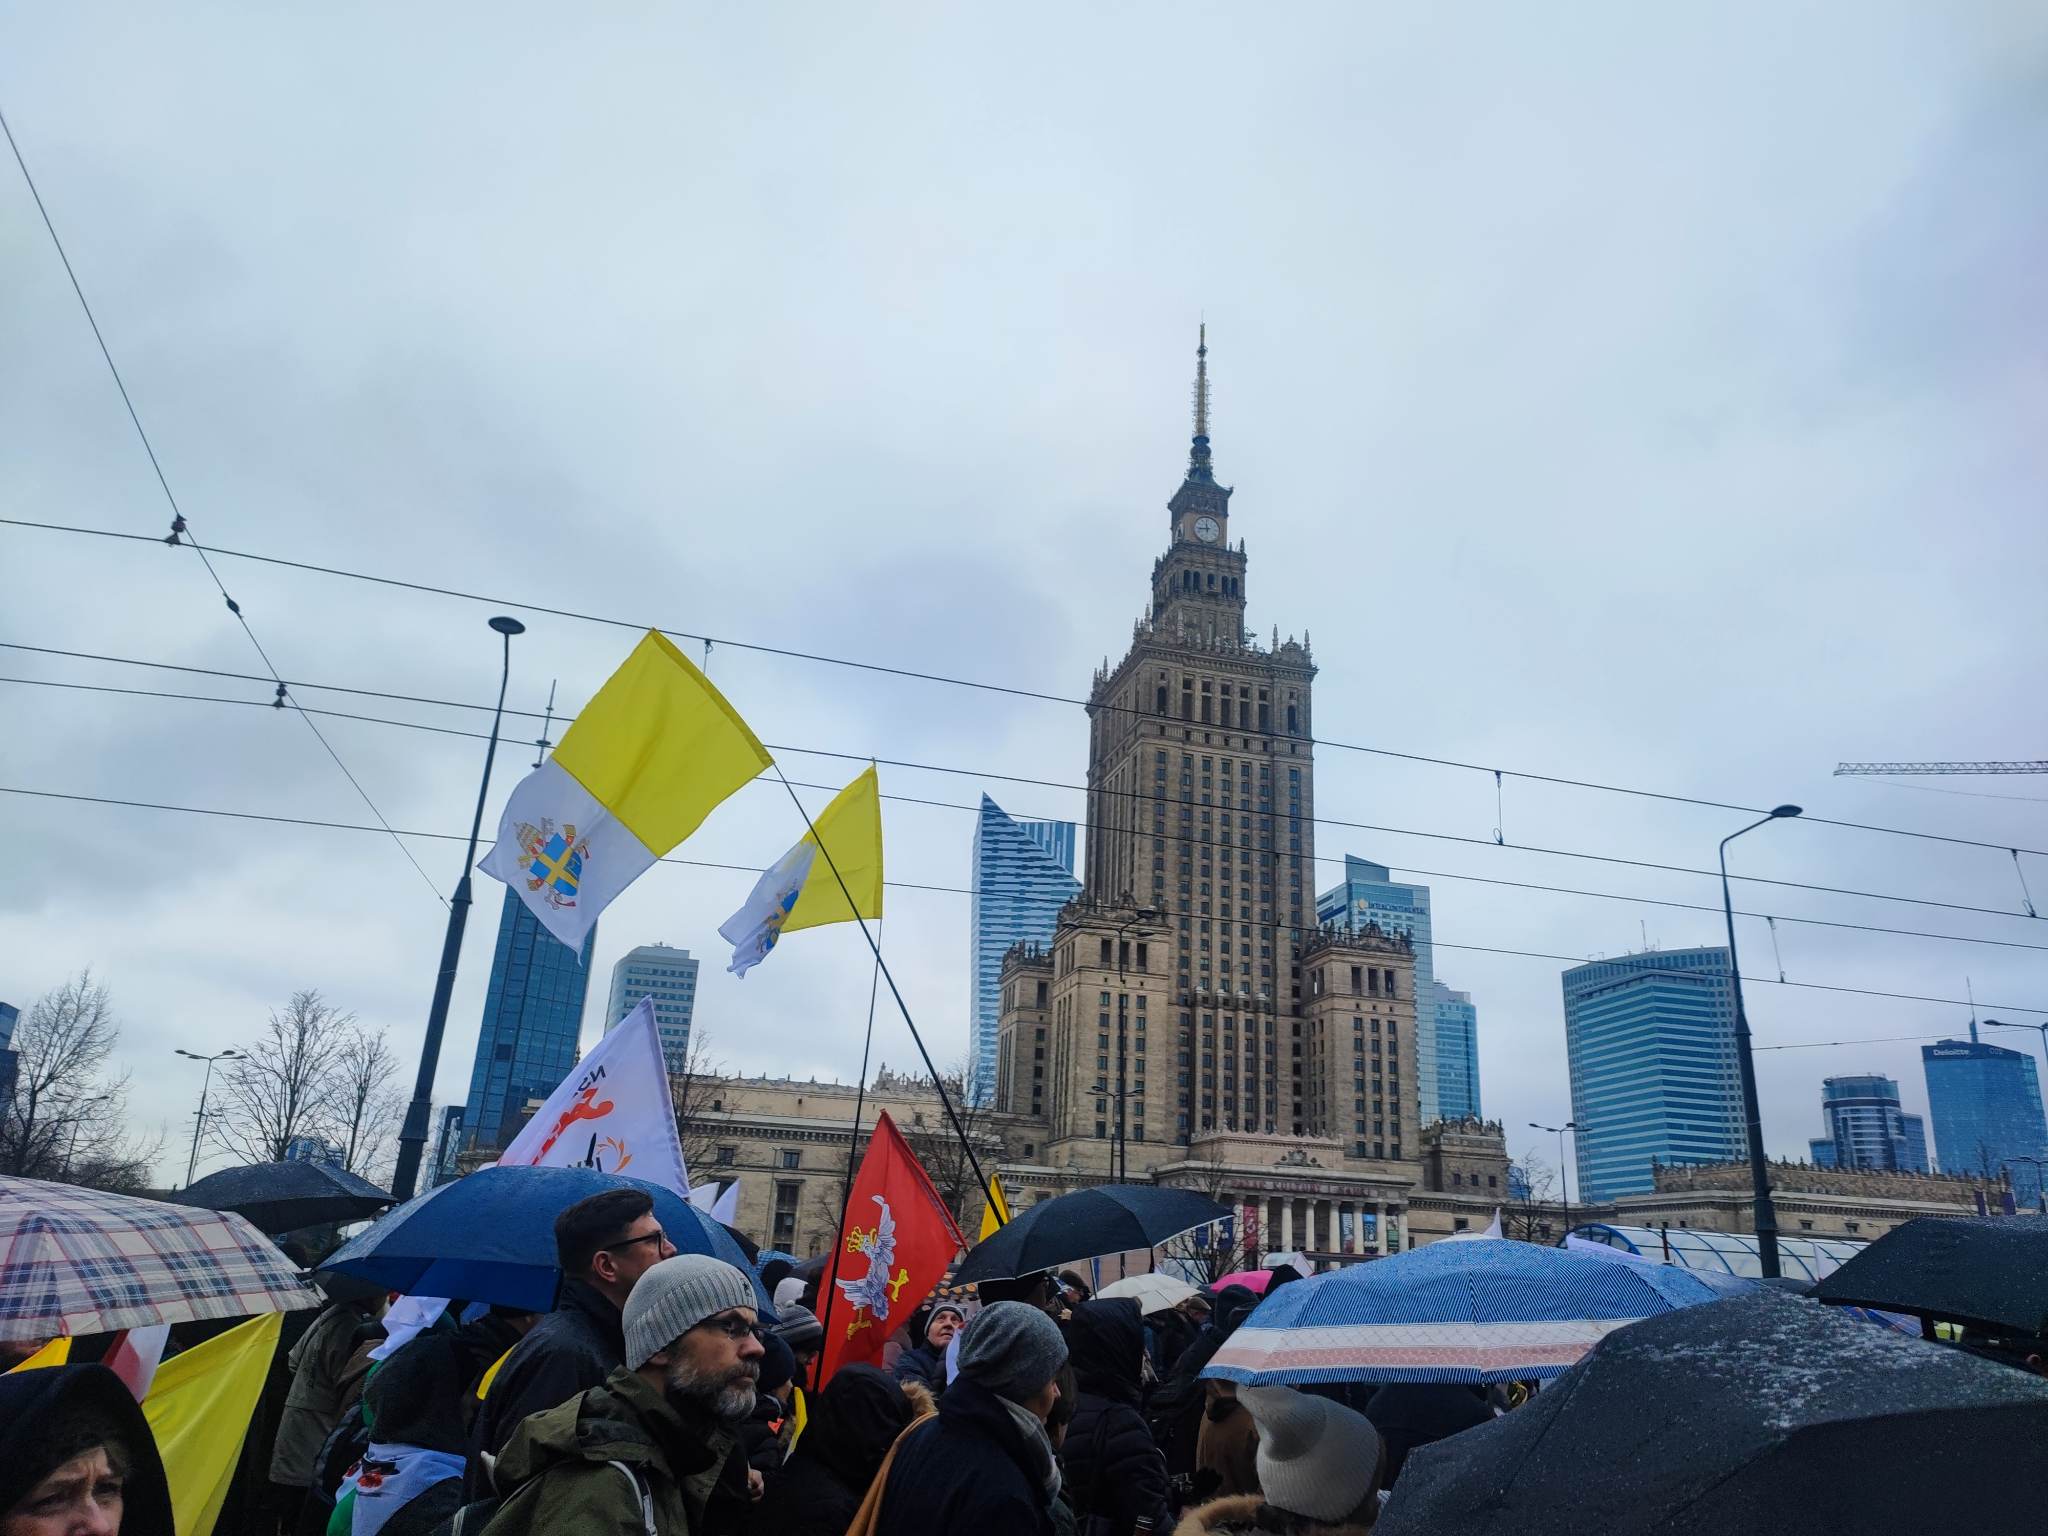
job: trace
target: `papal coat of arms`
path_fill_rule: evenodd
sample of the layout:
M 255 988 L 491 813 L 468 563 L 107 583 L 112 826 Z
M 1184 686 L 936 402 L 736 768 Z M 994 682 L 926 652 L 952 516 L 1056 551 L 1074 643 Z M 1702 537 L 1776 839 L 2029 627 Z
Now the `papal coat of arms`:
M 557 908 L 572 909 L 576 904 L 589 852 L 588 839 L 578 839 L 576 824 L 568 823 L 558 828 L 551 819 L 543 817 L 538 827 L 524 822 L 517 826 L 517 841 L 528 861 L 526 886 Z

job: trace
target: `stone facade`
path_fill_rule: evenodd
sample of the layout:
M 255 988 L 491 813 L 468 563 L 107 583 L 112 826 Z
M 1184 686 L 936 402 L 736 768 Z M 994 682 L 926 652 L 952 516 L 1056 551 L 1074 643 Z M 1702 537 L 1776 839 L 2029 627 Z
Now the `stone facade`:
M 1967 1175 L 1923 1174 L 1870 1169 L 1832 1170 L 1801 1163 L 1771 1163 L 1768 1172 L 1781 1235 L 1872 1240 L 1904 1222 L 1922 1216 L 1975 1214 L 1975 1193 L 1987 1185 Z M 1655 1190 L 1619 1198 L 1608 1206 L 1573 1214 L 1574 1223 L 1605 1220 L 1625 1225 L 1752 1233 L 1755 1225 L 1748 1163 L 1728 1163 L 1654 1167 Z M 2002 1187 L 1990 1185 L 1988 1207 L 1997 1211 Z

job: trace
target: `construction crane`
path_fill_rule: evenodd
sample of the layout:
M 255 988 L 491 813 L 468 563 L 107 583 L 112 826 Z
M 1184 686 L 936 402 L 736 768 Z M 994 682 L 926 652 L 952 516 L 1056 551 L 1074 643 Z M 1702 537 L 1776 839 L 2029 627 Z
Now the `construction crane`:
M 2048 773 L 2048 760 L 2029 761 L 1840 762 L 1834 770 L 1834 776 L 1994 775 Z

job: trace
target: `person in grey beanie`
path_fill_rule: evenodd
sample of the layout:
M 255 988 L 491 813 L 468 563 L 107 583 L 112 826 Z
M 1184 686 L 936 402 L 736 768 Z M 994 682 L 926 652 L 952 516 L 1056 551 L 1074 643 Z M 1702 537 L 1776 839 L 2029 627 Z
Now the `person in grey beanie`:
M 1013 1300 L 984 1307 L 960 1337 L 958 1376 L 940 1400 L 938 1412 L 915 1427 L 897 1445 L 880 1502 L 875 1536 L 1050 1536 L 1054 1528 L 1051 1507 L 1061 1476 L 1044 1424 L 1059 1396 L 1055 1378 L 1066 1361 L 1067 1347 L 1058 1327 L 1042 1310 Z
M 1221 1498 L 1189 1511 L 1176 1529 L 1175 1536 L 1264 1536 L 1270 1532 L 1290 1536 L 1362 1536 L 1376 1523 L 1384 1458 L 1380 1438 L 1372 1423 L 1361 1414 L 1328 1399 L 1284 1387 L 1238 1387 L 1237 1398 L 1249 1411 L 1259 1437 L 1255 1460 L 1260 1492 Z
M 503 1500 L 483 1536 L 548 1536 L 571 1531 L 648 1531 L 663 1536 L 705 1536 L 707 1505 L 737 1442 L 735 1429 L 755 1405 L 762 1349 L 756 1286 L 745 1273 L 717 1259 L 681 1253 L 656 1264 L 640 1277 L 623 1309 L 625 1363 L 599 1386 L 521 1423 L 497 1461 L 496 1478 Z

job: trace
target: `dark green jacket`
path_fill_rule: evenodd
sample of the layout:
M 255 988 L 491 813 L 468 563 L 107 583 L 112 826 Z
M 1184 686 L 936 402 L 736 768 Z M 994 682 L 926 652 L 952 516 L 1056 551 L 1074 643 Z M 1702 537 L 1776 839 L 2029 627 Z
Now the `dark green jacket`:
M 647 1526 L 640 1495 L 645 1492 L 659 1536 L 702 1536 L 705 1504 L 736 1441 L 728 1430 L 678 1412 L 662 1392 L 634 1373 L 618 1367 L 604 1382 L 555 1408 L 530 1416 L 519 1425 L 497 1461 L 495 1481 L 506 1497 L 484 1536 L 641 1536 Z M 631 1469 L 632 1482 L 612 1462 Z

